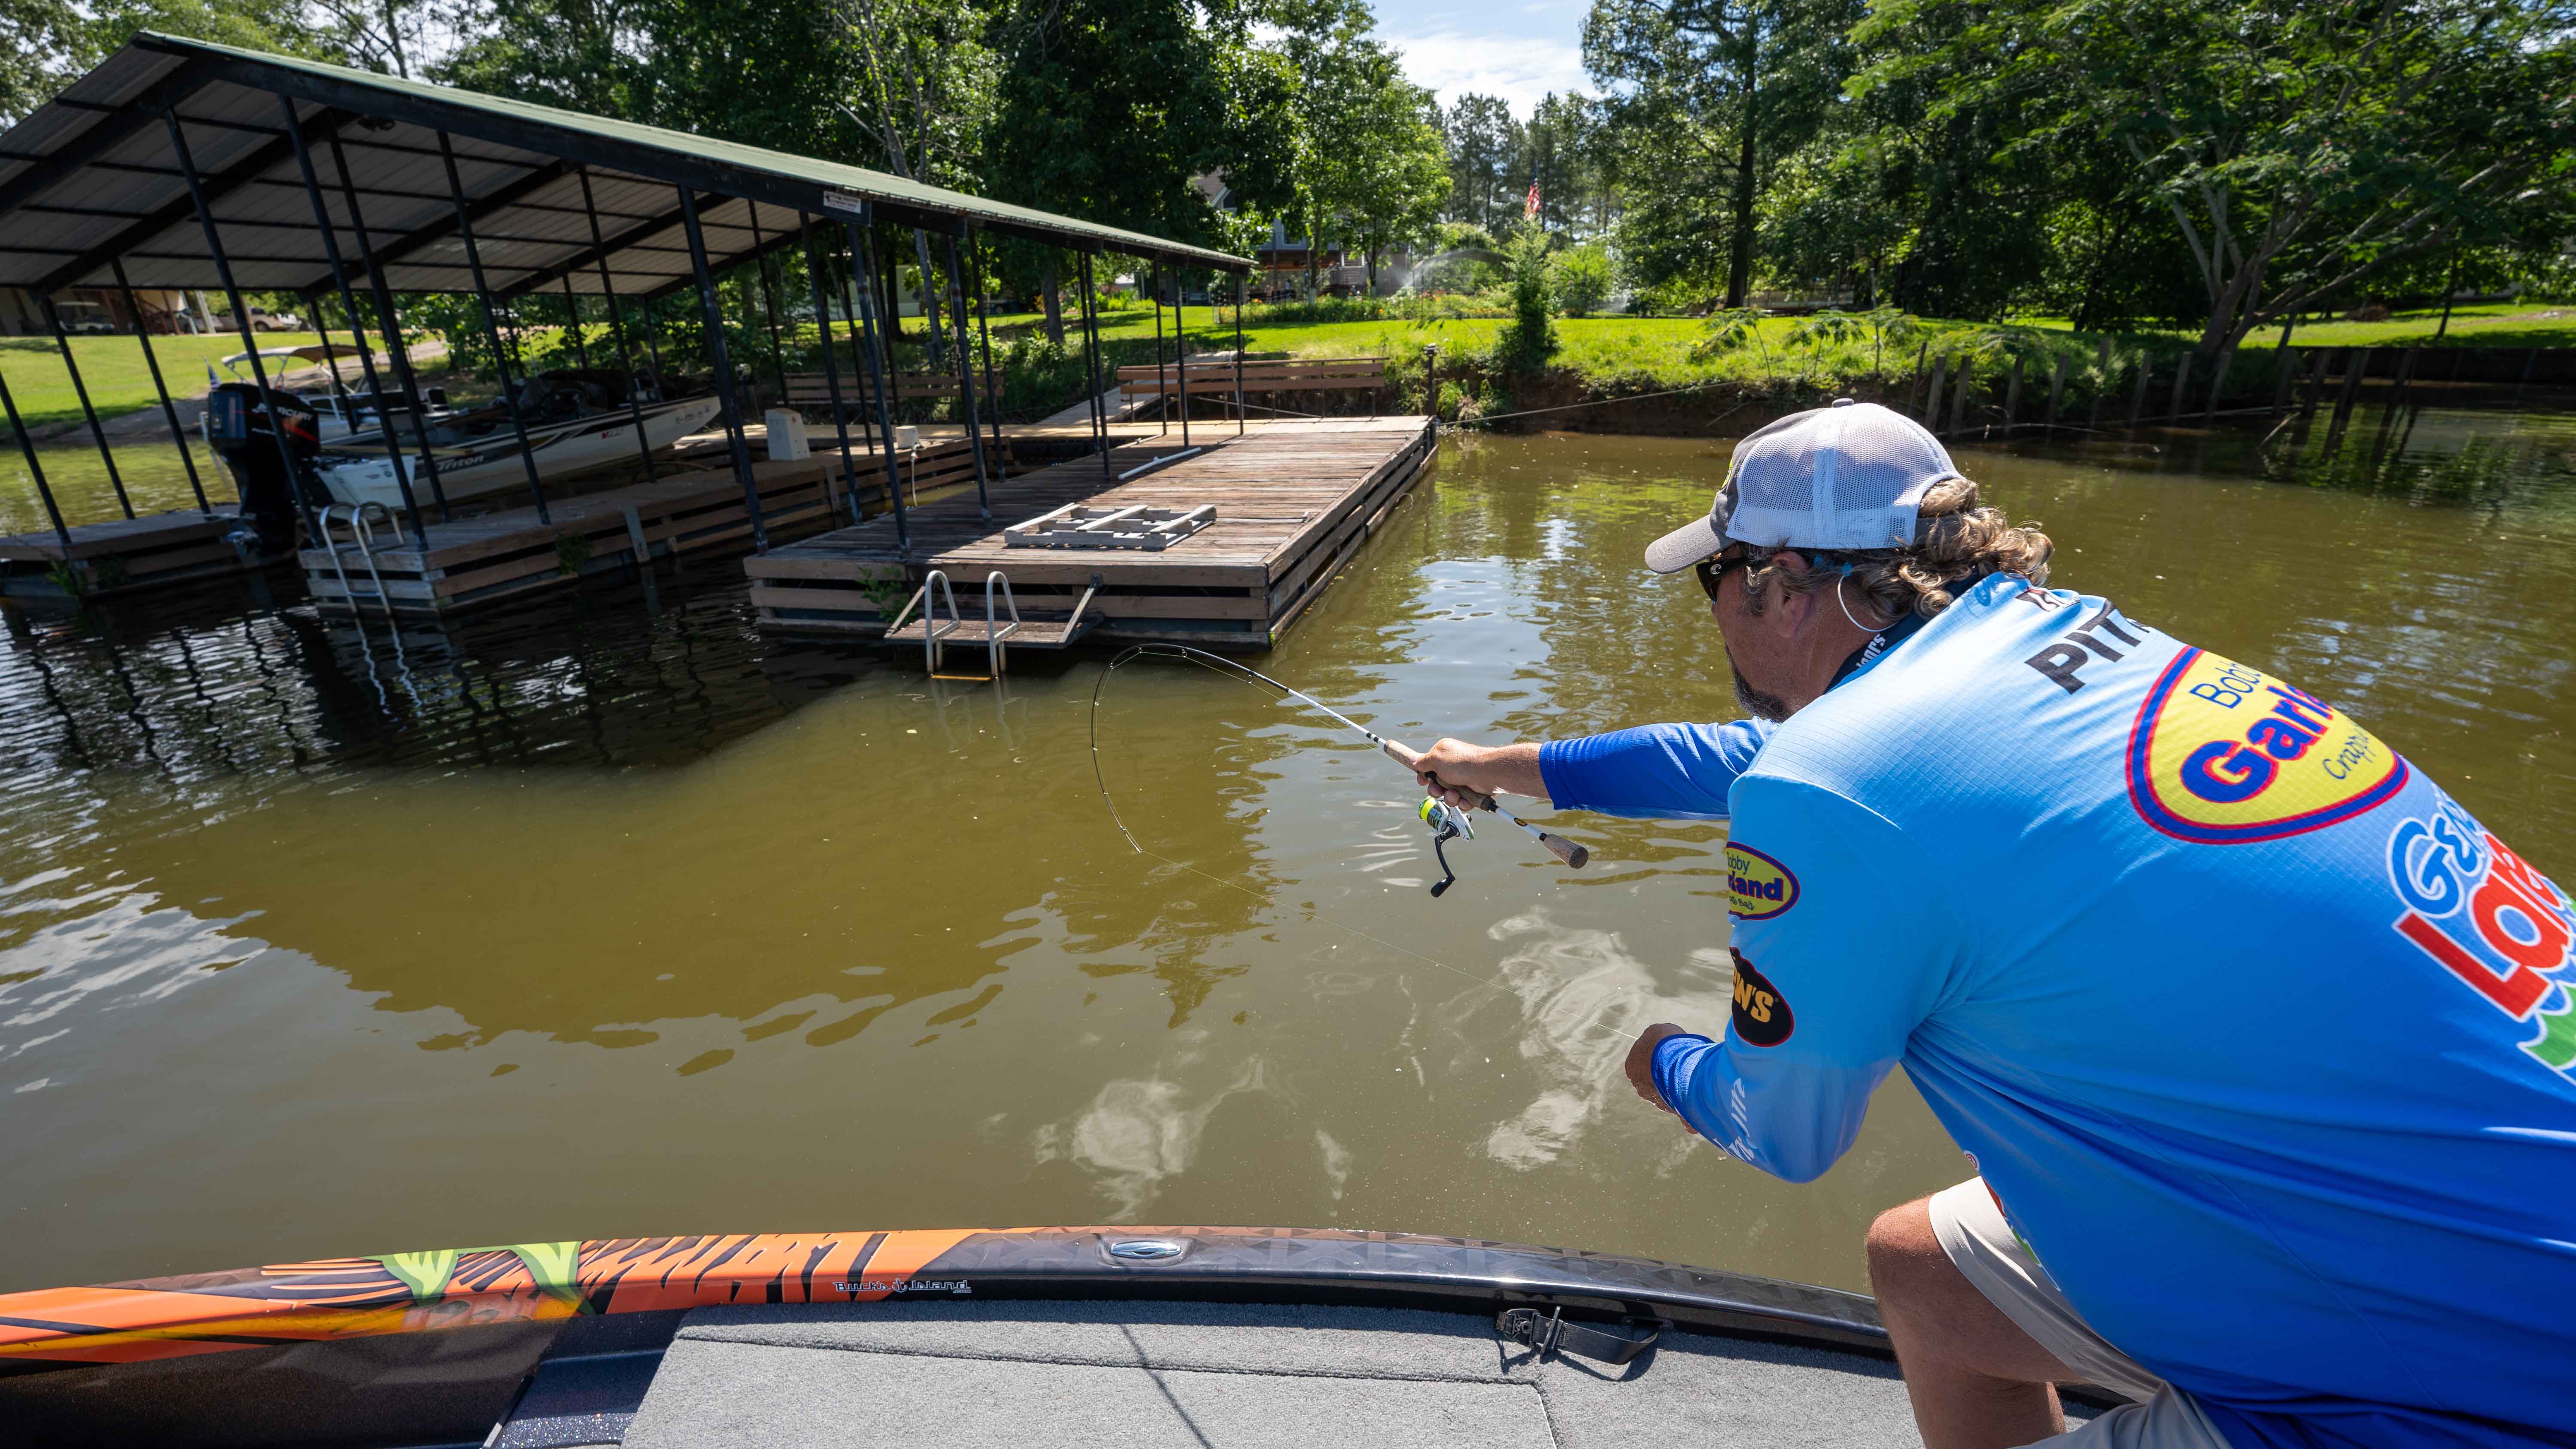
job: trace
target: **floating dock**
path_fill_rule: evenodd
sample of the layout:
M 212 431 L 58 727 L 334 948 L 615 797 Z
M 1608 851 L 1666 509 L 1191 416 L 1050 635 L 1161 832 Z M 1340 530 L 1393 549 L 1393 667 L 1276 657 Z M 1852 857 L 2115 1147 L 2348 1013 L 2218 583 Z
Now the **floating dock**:
M 53 530 L 0 536 L 0 594 L 15 598 L 56 600 L 112 596 L 193 579 L 241 572 L 259 565 L 226 539 L 238 524 L 236 505 L 220 505 L 210 514 L 194 508 L 72 526 L 68 548 Z
M 305 546 L 298 555 L 311 595 L 325 610 L 439 616 L 562 585 L 592 573 L 630 568 L 657 559 L 722 547 L 749 548 L 753 530 L 750 507 L 720 443 L 681 451 L 657 479 L 549 501 L 546 519 L 530 505 L 427 525 L 425 540 L 381 526 L 364 547 L 335 518 L 330 546 Z M 757 461 L 751 465 L 763 526 L 773 540 L 828 525 L 852 510 L 839 476 L 841 456 L 836 447 L 802 459 Z M 963 438 L 928 443 L 898 459 L 907 497 L 935 501 L 963 488 L 972 510 L 973 459 Z M 884 473 L 874 454 L 854 447 L 860 510 L 886 505 Z M 988 466 L 1007 468 L 1012 460 L 1008 443 L 987 443 Z
M 1090 633 L 1121 641 L 1158 640 L 1255 650 L 1270 648 L 1417 480 L 1437 438 L 1430 418 L 1399 417 L 1255 422 L 1241 435 L 1222 425 L 1200 431 L 1195 449 L 1185 448 L 1179 431 L 1113 447 L 1105 470 L 1097 453 L 1018 474 L 990 489 L 991 517 L 982 516 L 969 489 L 909 511 L 910 550 L 899 553 L 893 519 L 881 516 L 754 556 L 744 562 L 761 628 L 788 634 L 881 636 L 933 569 L 948 576 L 967 618 L 948 643 L 981 644 L 986 577 L 997 570 L 1008 580 L 1025 628 L 1009 642 L 1025 647 L 1058 646 Z M 1003 530 L 1070 506 L 1109 511 L 1137 507 L 1184 513 L 1213 504 L 1214 522 L 1163 549 L 1012 547 Z

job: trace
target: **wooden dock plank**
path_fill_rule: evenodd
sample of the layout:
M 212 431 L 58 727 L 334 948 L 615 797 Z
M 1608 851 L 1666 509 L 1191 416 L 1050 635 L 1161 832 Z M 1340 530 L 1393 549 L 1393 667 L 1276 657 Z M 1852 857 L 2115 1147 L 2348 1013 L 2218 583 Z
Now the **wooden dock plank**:
M 969 599 L 990 571 L 1000 569 L 1015 586 L 1023 614 L 1068 611 L 1082 590 L 1098 585 L 1090 610 L 1102 617 L 1102 636 L 1201 639 L 1264 648 L 1342 566 L 1417 478 L 1434 436 L 1422 417 L 1263 422 L 1240 434 L 1222 426 L 1200 432 L 1188 457 L 1178 432 L 1120 442 L 1104 466 L 1097 454 L 1024 472 L 992 485 L 989 519 L 967 491 L 909 514 L 910 552 L 897 554 L 892 519 L 883 515 L 745 560 L 764 628 L 865 633 L 886 596 L 861 585 L 917 582 L 933 567 L 947 572 L 967 612 L 980 618 L 981 605 Z M 1216 523 L 1162 551 L 1010 547 L 1002 529 L 1070 503 L 1096 507 L 1146 506 L 1181 510 L 1214 503 Z M 1178 460 L 1124 483 L 1115 475 L 1167 458 Z

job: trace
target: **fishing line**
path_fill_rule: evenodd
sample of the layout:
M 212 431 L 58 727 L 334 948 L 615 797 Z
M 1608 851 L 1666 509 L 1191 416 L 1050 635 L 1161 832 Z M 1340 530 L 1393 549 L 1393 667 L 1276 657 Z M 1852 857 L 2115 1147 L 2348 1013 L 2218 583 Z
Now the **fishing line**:
M 1157 643 L 1132 646 L 1112 659 L 1095 682 L 1089 719 L 1089 742 L 1096 783 L 1109 816 L 1131 850 L 1206 879 L 1268 906 L 1278 901 L 1240 883 L 1144 847 L 1124 823 L 1105 780 L 1098 743 L 1098 712 L 1102 689 L 1115 670 L 1136 657 L 1151 656 L 1182 659 L 1246 687 L 1269 686 L 1306 703 L 1384 747 L 1386 742 L 1372 731 L 1309 696 L 1234 660 L 1182 645 Z M 1482 976 L 1390 941 L 1300 904 L 1292 908 L 1310 920 L 1336 927 L 1373 944 L 1461 976 L 1481 986 L 1505 989 L 1497 977 Z

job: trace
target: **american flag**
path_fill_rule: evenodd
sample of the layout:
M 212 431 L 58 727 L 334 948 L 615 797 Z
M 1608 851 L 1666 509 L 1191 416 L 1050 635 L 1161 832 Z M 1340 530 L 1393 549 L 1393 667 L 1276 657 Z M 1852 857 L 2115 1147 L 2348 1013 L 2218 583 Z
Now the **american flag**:
M 1538 217 L 1541 206 L 1541 195 L 1537 178 L 1534 174 L 1525 199 L 1524 221 Z

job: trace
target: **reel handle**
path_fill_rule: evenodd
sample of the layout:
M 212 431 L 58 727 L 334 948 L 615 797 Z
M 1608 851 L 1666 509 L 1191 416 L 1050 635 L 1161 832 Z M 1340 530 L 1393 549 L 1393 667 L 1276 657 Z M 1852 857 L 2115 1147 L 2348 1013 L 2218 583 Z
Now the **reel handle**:
M 1588 863 L 1589 853 L 1586 847 L 1508 816 L 1535 836 L 1549 852 L 1569 867 L 1579 869 Z M 1382 753 L 1408 770 L 1420 775 L 1421 753 L 1393 739 L 1380 739 Z M 1501 814 L 1492 797 L 1468 789 L 1460 792 L 1473 797 L 1471 808 Z

